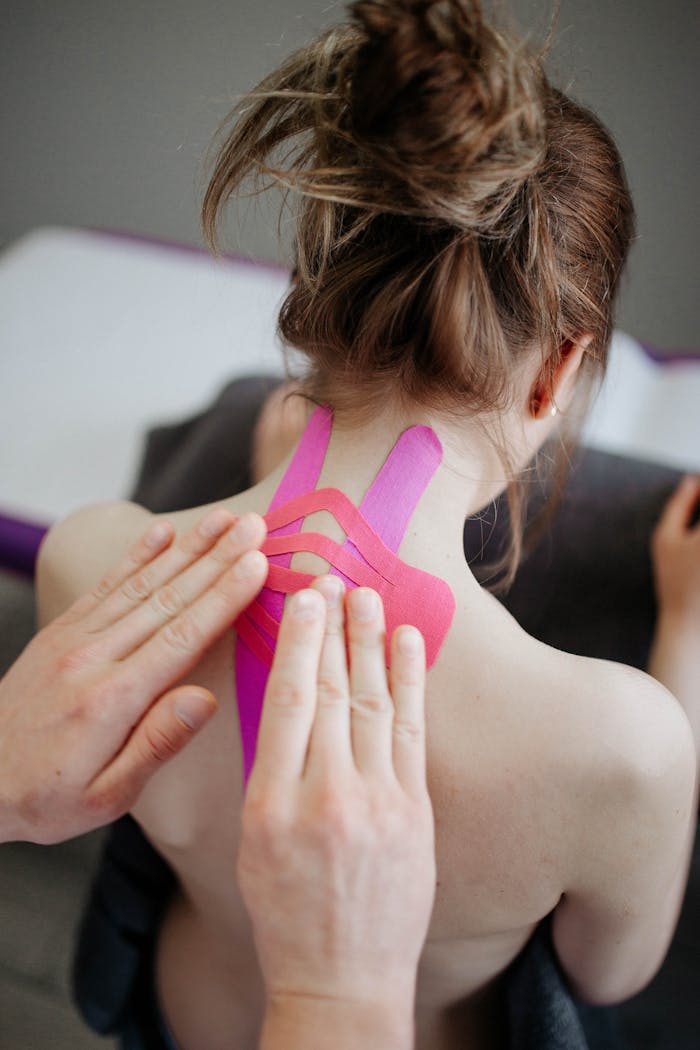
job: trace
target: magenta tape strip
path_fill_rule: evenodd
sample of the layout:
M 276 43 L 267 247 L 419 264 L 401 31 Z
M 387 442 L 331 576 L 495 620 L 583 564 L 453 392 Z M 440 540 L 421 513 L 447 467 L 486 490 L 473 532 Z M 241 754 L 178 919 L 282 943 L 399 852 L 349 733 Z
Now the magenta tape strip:
M 274 655 L 274 651 L 253 626 L 251 620 L 242 617 L 237 620 L 235 625 L 238 636 L 247 645 L 250 652 L 263 667 L 265 672 L 265 680 L 267 676 L 267 670 L 271 667 Z
M 430 427 L 416 425 L 403 432 L 400 436 L 361 503 L 359 509 L 365 521 L 389 549 L 394 552 L 398 550 L 413 512 L 442 459 L 443 452 L 440 440 Z
M 265 632 L 272 640 L 276 639 L 279 629 L 279 624 L 259 602 L 255 600 L 247 607 L 243 615 L 248 618 Z
M 352 555 L 332 539 L 322 534 L 310 532 L 302 532 L 289 536 L 275 537 L 266 541 L 262 547 L 263 553 L 302 552 L 312 553 L 324 559 L 333 567 L 338 569 L 357 586 L 375 587 L 375 574 L 369 566 Z
M 311 574 L 305 573 L 282 566 L 270 565 L 265 587 L 282 595 L 293 594 L 299 590 L 310 586 L 315 577 Z
M 306 493 L 265 516 L 268 527 L 276 530 L 319 510 L 332 513 L 367 563 L 366 566 L 329 538 L 315 533 L 300 533 L 268 539 L 263 547 L 278 555 L 290 551 L 307 550 L 318 554 L 353 580 L 358 577 L 362 585 L 372 587 L 380 594 L 384 603 L 388 640 L 398 625 L 406 623 L 418 627 L 425 639 L 427 667 L 433 666 L 453 618 L 456 603 L 451 589 L 445 581 L 404 562 L 388 548 L 364 520 L 359 511 L 340 490 L 328 488 Z M 311 584 L 314 576 L 273 563 L 269 570 L 266 588 L 285 594 L 292 593 Z M 257 654 L 262 658 L 262 650 L 257 646 Z
M 331 434 L 332 413 L 324 407 L 313 412 L 290 464 L 275 493 L 266 516 L 269 536 L 263 548 L 271 563 L 266 584 L 257 600 L 235 624 L 239 637 L 236 652 L 236 682 L 246 782 L 252 768 L 266 682 L 273 656 L 273 648 L 285 596 L 311 584 L 313 576 L 290 568 L 293 554 L 304 550 L 322 557 L 349 587 L 362 585 L 374 588 L 383 599 L 387 631 L 387 663 L 389 641 L 396 627 L 403 623 L 416 625 L 425 638 L 427 667 L 433 666 L 454 617 L 455 599 L 447 582 L 403 562 L 396 554 L 412 514 L 442 458 L 442 447 L 436 435 L 427 427 L 413 426 L 401 435 L 358 508 L 337 488 L 316 489 Z M 319 511 L 331 512 L 347 536 L 342 546 L 320 533 L 299 531 L 306 516 Z
M 392 579 L 394 566 L 403 564 L 366 521 L 360 511 L 340 490 L 333 488 L 325 488 L 309 492 L 291 501 L 283 507 L 264 515 L 270 531 L 285 525 L 289 521 L 302 519 L 308 515 L 320 511 L 327 511 L 332 513 L 348 537 L 371 566 L 386 579 Z
M 268 513 L 285 506 L 296 497 L 304 493 L 315 489 L 323 464 L 332 426 L 332 414 L 329 409 L 322 407 L 316 409 L 310 418 L 299 442 L 293 457 L 270 503 Z M 295 520 L 285 518 L 285 524 L 292 524 Z

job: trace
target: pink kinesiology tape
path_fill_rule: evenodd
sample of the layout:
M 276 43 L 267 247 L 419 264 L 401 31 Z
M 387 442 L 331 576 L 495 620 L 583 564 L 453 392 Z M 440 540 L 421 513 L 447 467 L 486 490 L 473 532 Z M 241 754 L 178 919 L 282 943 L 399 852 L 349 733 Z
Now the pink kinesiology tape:
M 378 591 L 384 603 L 388 643 L 395 628 L 402 624 L 414 624 L 425 638 L 427 667 L 433 666 L 454 617 L 455 600 L 447 582 L 402 561 L 396 554 L 414 509 L 442 459 L 442 445 L 432 429 L 415 425 L 401 435 L 358 508 L 338 488 L 315 489 L 327 449 L 333 416 L 326 407 L 314 411 L 292 460 L 272 500 L 266 518 L 269 535 L 263 547 L 271 565 L 263 592 L 236 621 L 236 683 L 246 782 L 253 764 L 265 688 L 286 595 L 308 586 L 314 577 L 290 568 L 292 554 L 305 550 L 327 560 L 330 571 L 343 579 L 347 587 L 366 586 Z M 300 531 L 306 516 L 321 511 L 330 511 L 347 536 L 342 545 L 321 533 Z

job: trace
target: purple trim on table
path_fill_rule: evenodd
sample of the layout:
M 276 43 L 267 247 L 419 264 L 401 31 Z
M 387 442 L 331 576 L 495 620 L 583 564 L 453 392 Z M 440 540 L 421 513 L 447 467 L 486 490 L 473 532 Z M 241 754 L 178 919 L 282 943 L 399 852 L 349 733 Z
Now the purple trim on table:
M 10 570 L 33 579 L 39 547 L 50 526 L 0 514 L 0 568 Z
M 207 247 L 131 231 L 111 228 L 93 227 L 75 227 L 74 231 L 145 245 L 175 252 L 213 259 L 212 253 Z M 658 364 L 700 361 L 700 348 L 694 349 L 663 350 L 649 343 L 644 342 L 633 336 L 651 360 Z M 280 274 L 290 275 L 290 269 L 282 264 L 271 260 L 255 259 L 236 253 L 221 253 L 220 258 L 233 263 Z
M 700 349 L 692 350 L 669 350 L 665 351 L 648 343 L 639 341 L 639 344 L 647 356 L 656 364 L 664 366 L 665 365 L 683 363 L 696 363 L 700 364 Z
M 88 234 L 121 240 L 185 254 L 195 255 L 209 259 L 215 258 L 210 250 L 205 247 L 129 231 L 114 229 L 94 227 L 83 227 L 76 230 Z M 280 274 L 289 275 L 289 268 L 279 263 L 269 260 L 260 260 L 233 253 L 222 253 L 220 258 L 235 263 Z

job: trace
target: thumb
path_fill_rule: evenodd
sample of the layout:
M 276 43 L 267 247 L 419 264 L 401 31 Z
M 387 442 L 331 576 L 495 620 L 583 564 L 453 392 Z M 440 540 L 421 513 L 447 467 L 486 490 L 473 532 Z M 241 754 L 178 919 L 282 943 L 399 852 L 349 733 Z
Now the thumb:
M 120 752 L 91 785 L 91 792 L 101 807 L 109 810 L 112 815 L 106 819 L 114 819 L 128 810 L 136 801 L 152 775 L 186 746 L 216 711 L 217 703 L 213 693 L 203 688 L 184 685 L 171 690 L 154 703 L 134 729 Z

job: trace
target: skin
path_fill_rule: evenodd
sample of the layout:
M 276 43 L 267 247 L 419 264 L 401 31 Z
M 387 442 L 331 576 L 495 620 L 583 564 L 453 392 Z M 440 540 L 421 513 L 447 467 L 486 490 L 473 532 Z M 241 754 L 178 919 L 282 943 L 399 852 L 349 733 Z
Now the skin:
M 338 1050 L 371 1044 L 398 1050 L 412 1046 L 412 1010 L 417 966 L 432 907 L 435 884 L 433 817 L 425 777 L 424 652 L 421 635 L 409 626 L 394 633 L 389 686 L 385 665 L 381 601 L 373 591 L 354 592 L 349 602 L 347 644 L 342 583 L 328 576 L 294 597 L 285 612 L 265 700 L 258 751 L 244 805 L 238 877 L 255 932 L 268 996 L 261 1050 L 312 1050 L 330 1023 L 338 1029 Z M 265 536 L 264 521 L 252 514 L 238 520 L 220 507 L 204 517 L 177 542 L 169 522 L 152 525 L 96 586 L 38 634 L 0 683 L 0 841 L 58 842 L 117 818 L 134 805 L 151 775 L 182 750 L 216 711 L 216 699 L 209 690 L 172 683 L 188 672 L 258 591 L 267 573 L 267 559 L 255 548 Z M 412 896 L 397 903 L 395 886 L 410 871 Z M 372 787 L 382 783 L 383 806 L 373 803 Z
M 687 476 L 680 484 L 667 505 L 652 538 L 651 553 L 659 611 L 655 636 L 650 657 L 649 671 L 675 695 L 683 706 L 692 728 L 697 751 L 700 756 L 700 634 L 700 524 L 696 521 L 700 500 L 700 476 Z
M 537 356 L 519 378 L 511 409 L 497 420 L 449 420 L 387 399 L 361 428 L 337 416 L 319 486 L 336 484 L 357 504 L 401 431 L 413 423 L 431 424 L 441 438 L 446 455 L 417 508 L 398 553 L 402 559 L 450 582 L 457 608 L 449 636 L 427 679 L 427 769 L 434 814 L 438 887 L 416 982 L 415 1045 L 420 1050 L 498 1046 L 500 1009 L 498 978 L 543 919 L 553 911 L 553 939 L 562 966 L 577 995 L 600 1004 L 626 998 L 644 985 L 660 965 L 673 931 L 685 885 L 693 814 L 696 758 L 692 735 L 682 707 L 657 681 L 631 669 L 556 652 L 528 637 L 497 602 L 479 587 L 462 558 L 463 516 L 478 512 L 503 485 L 503 472 L 484 433 L 497 424 L 518 465 L 524 466 L 557 424 Z M 158 987 L 167 1018 L 181 1046 L 207 1050 L 229 1045 L 232 1031 L 241 1050 L 257 1046 L 266 1012 L 265 984 L 245 903 L 229 878 L 241 844 L 242 769 L 232 666 L 235 633 L 230 631 L 209 651 L 196 670 L 195 683 L 219 696 L 220 710 L 186 750 L 152 778 L 133 811 L 153 842 L 175 869 L 181 884 L 165 917 L 158 948 Z M 57 528 L 47 542 L 39 581 L 43 616 L 52 618 L 112 560 L 115 543 L 142 530 L 149 515 L 130 504 L 89 511 Z M 586 343 L 584 338 L 565 353 L 554 379 L 554 398 L 561 413 L 570 405 Z M 225 502 L 230 512 L 265 512 L 286 464 L 282 462 L 250 490 Z M 317 557 L 297 553 L 292 565 L 315 576 L 326 570 Z M 305 524 L 340 539 L 337 524 L 321 513 Z M 173 517 L 177 531 L 187 530 L 198 510 Z
M 256 763 L 244 807 L 238 871 L 244 898 L 254 926 L 269 998 L 261 1047 L 310 1047 L 331 1023 L 349 1048 L 379 1041 L 385 1047 L 411 1045 L 412 986 L 433 898 L 432 814 L 425 779 L 423 664 L 420 637 L 406 629 L 394 639 L 391 694 L 386 685 L 380 623 L 353 619 L 349 654 L 367 634 L 371 644 L 358 649 L 364 664 L 355 671 L 351 698 L 343 644 L 343 609 L 340 582 L 330 577 L 315 584 L 327 599 L 328 611 L 310 591 L 298 596 L 285 613 L 265 705 Z M 30 656 L 34 683 L 41 685 L 45 665 L 56 680 L 56 657 L 75 657 L 84 638 L 114 647 L 134 611 L 131 599 L 136 576 L 150 563 L 150 590 L 183 576 L 192 555 L 204 559 L 232 520 L 219 511 L 187 538 L 177 561 L 163 558 L 174 537 L 166 524 L 145 534 L 122 563 L 114 567 L 92 595 L 86 596 L 36 639 Z M 694 645 L 683 644 L 700 628 L 700 529 L 692 524 L 700 499 L 700 478 L 688 477 L 679 485 L 655 532 L 652 548 L 660 620 L 650 667 L 659 679 L 674 685 L 692 720 L 697 715 L 698 681 Z M 155 768 L 183 746 L 213 710 L 210 694 L 183 689 L 168 693 L 155 705 L 160 684 L 148 677 L 153 733 L 143 717 L 130 741 L 97 780 L 113 780 L 127 803 Z M 148 670 L 167 657 L 173 674 L 181 670 L 182 652 L 157 635 L 142 631 L 129 659 L 146 656 Z M 31 821 L 33 833 L 48 841 L 60 827 L 82 831 L 86 812 L 92 821 L 95 805 L 69 799 L 75 810 L 66 825 L 64 813 L 43 809 L 43 824 Z M 231 574 L 232 592 L 222 590 L 210 629 L 222 628 L 253 584 L 256 565 L 248 559 L 252 575 Z M 10 739 L 7 696 L 20 684 L 25 709 L 37 717 L 22 669 L 30 666 L 28 655 L 4 683 L 0 698 L 4 742 Z M 385 904 L 405 869 L 412 870 L 414 897 L 398 921 Z M 347 893 L 319 900 L 319 889 L 338 883 L 328 876 L 336 869 L 353 870 L 353 862 L 369 870 L 363 880 L 341 880 Z M 390 805 L 368 808 L 370 773 L 376 769 L 394 790 Z M 393 753 L 387 743 L 387 711 L 357 703 L 377 683 L 388 710 L 393 692 Z M 115 683 L 120 677 L 111 661 L 93 666 L 93 681 Z M 223 568 L 232 558 L 240 570 L 240 543 L 214 548 Z M 54 715 L 67 691 L 80 695 L 85 686 L 68 679 L 54 693 Z M 201 623 L 208 620 L 205 590 L 188 607 Z M 368 968 L 367 963 L 373 939 L 390 951 Z M 296 882 L 280 884 L 280 874 L 293 864 L 301 872 Z M 361 720 L 354 753 L 350 719 Z M 347 934 L 328 940 L 321 935 L 329 926 Z M 198 584 L 209 586 L 222 579 L 209 572 Z M 389 828 L 398 848 L 385 848 Z M 340 782 L 330 774 L 340 767 L 346 772 Z M 12 736 L 15 749 L 26 734 Z M 143 750 L 138 741 L 153 741 Z
M 238 524 L 230 513 L 220 510 L 208 515 L 174 544 L 173 527 L 163 521 L 148 529 L 93 588 L 38 634 L 0 682 L 0 841 L 23 840 L 50 844 L 88 831 L 121 816 L 136 802 L 146 782 L 162 764 L 179 752 L 214 713 L 217 704 L 210 691 L 191 686 L 170 687 L 196 666 L 206 650 L 260 589 L 266 573 L 266 559 L 256 548 L 266 535 L 263 521 L 252 516 Z

